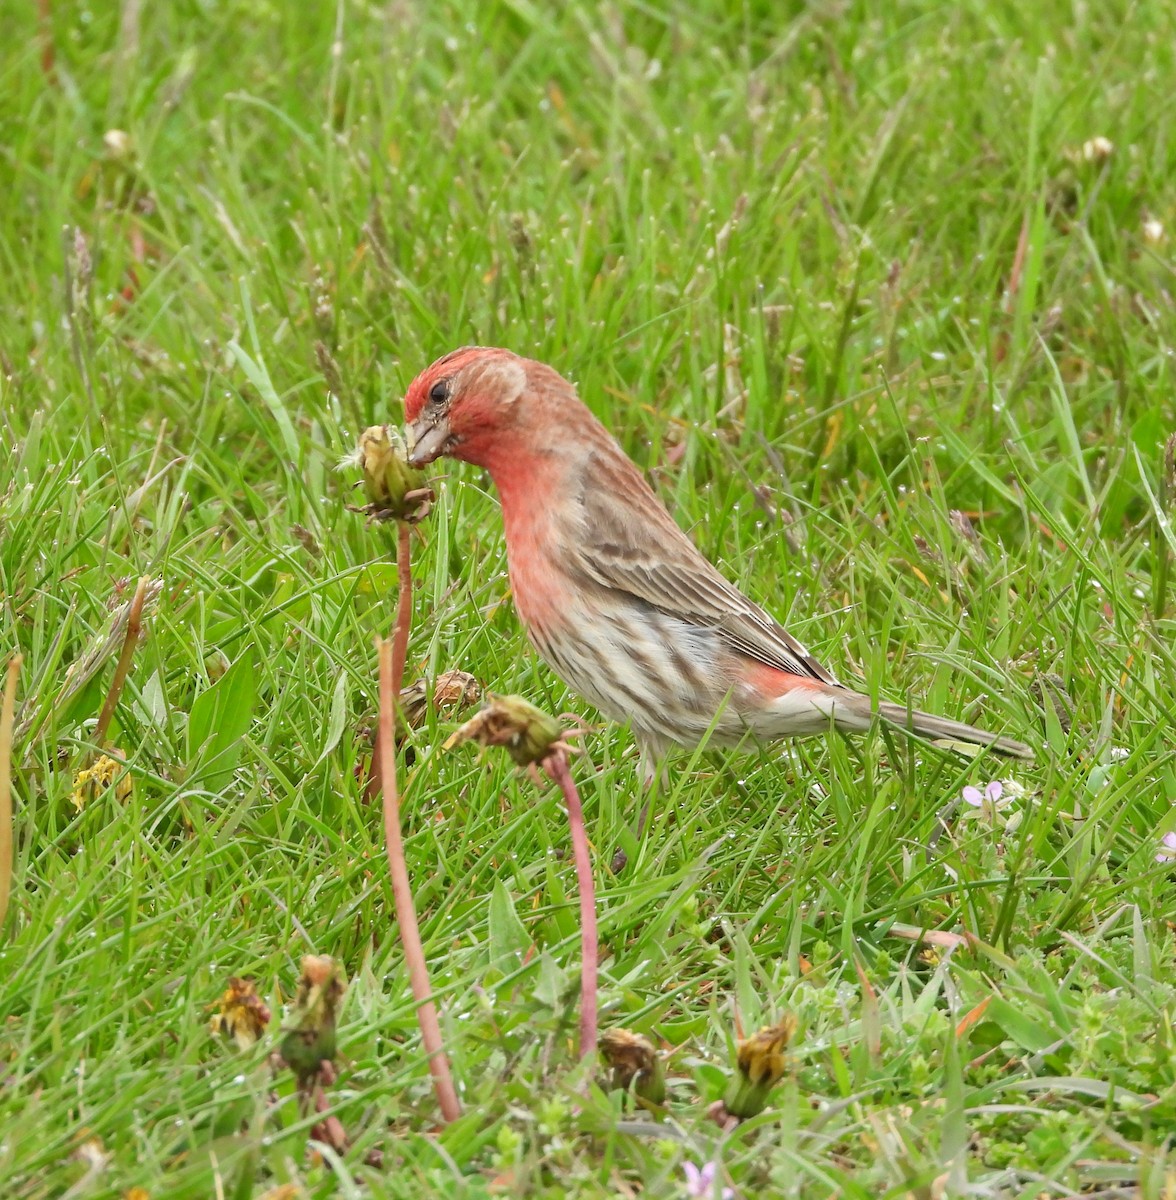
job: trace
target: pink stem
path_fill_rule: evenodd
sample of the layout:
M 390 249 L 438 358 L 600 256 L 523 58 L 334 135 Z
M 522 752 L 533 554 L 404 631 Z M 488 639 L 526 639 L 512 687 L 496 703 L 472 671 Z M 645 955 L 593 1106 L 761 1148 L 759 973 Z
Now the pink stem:
M 593 1055 L 597 1049 L 598 941 L 594 884 L 588 841 L 580 797 L 570 771 L 566 751 L 556 750 L 543 761 L 543 767 L 562 790 L 567 807 L 579 893 L 582 958 L 580 1030 L 580 1055 L 582 1059 Z
M 405 522 L 398 522 L 397 572 L 398 576 L 398 602 L 393 642 L 392 677 L 393 699 L 398 700 L 402 688 L 412 616 L 412 595 L 410 526 Z
M 395 754 L 393 742 L 393 718 L 396 693 L 393 688 L 392 644 L 388 639 L 378 639 L 380 698 L 378 732 L 378 743 L 383 783 L 383 808 L 387 853 L 398 923 L 413 993 L 418 1005 L 417 1015 L 435 1091 L 444 1120 L 448 1123 L 460 1118 L 461 1108 L 452 1080 L 448 1058 L 444 1050 L 418 927 L 401 837 Z
M 394 697 L 399 697 L 402 688 L 411 626 L 412 606 L 412 595 L 410 526 L 404 522 L 398 522 L 397 568 L 398 578 L 398 601 L 393 638 L 392 665 Z M 365 801 L 372 802 L 383 788 L 383 772 L 378 734 L 374 744 L 364 795 Z
M 347 1138 L 345 1129 L 338 1117 L 330 1114 L 322 1121 L 315 1124 L 310 1131 L 312 1139 L 327 1142 L 337 1153 L 345 1153 L 347 1146 Z M 322 1114 L 328 1110 L 329 1104 L 320 1081 L 314 1084 L 314 1106 L 316 1112 Z

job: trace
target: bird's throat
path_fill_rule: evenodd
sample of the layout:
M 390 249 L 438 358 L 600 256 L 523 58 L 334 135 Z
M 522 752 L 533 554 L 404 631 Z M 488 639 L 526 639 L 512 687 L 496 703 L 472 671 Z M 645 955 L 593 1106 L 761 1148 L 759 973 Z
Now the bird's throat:
M 524 624 L 535 633 L 567 621 L 574 598 L 564 594 L 561 572 L 551 570 L 560 557 L 559 538 L 566 532 L 559 515 L 573 500 L 568 496 L 563 461 L 552 456 L 520 454 L 509 462 L 487 467 L 499 492 L 507 546 L 509 573 L 517 611 Z

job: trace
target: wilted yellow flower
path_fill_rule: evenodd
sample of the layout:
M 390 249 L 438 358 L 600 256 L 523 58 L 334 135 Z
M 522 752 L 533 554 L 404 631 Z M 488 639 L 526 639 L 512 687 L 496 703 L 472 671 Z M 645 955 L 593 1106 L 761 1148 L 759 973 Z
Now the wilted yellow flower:
M 253 982 L 239 977 L 230 977 L 228 986 L 218 1003 L 218 1011 L 210 1018 L 209 1029 L 211 1034 L 232 1038 L 240 1049 L 247 1049 L 259 1040 L 271 1020 L 271 1013 L 268 1007 L 257 994 Z
M 102 755 L 89 767 L 83 768 L 76 773 L 73 780 L 71 801 L 79 812 L 97 792 L 104 791 L 113 785 L 116 798 L 123 801 L 130 797 L 133 787 L 132 780 L 120 752 L 112 751 L 111 755 Z
M 563 731 L 559 722 L 518 695 L 499 696 L 488 694 L 488 703 L 478 714 L 452 734 L 443 745 L 446 750 L 467 741 L 477 741 L 482 747 L 503 746 L 517 765 L 524 766 L 543 761 L 554 749 L 567 749 L 561 739 Z
M 336 1020 L 346 985 L 342 968 L 331 957 L 307 955 L 302 960 L 302 973 L 289 1023 L 280 1048 L 281 1056 L 296 1074 L 301 1084 L 305 1085 L 315 1077 L 324 1063 L 333 1059 L 336 1049 Z
M 599 1048 L 604 1061 L 611 1069 L 611 1087 L 615 1090 L 632 1091 L 639 1100 L 649 1105 L 664 1105 L 666 1091 L 664 1067 L 655 1047 L 648 1038 L 624 1029 L 609 1029 L 602 1034 Z
M 429 513 L 434 496 L 422 472 L 408 465 L 405 445 L 397 430 L 389 425 L 367 427 L 360 436 L 353 459 L 363 473 L 363 485 L 370 504 L 363 511 L 377 520 L 397 520 L 414 523 L 424 519 Z
M 787 1064 L 784 1052 L 796 1031 L 797 1023 L 794 1015 L 786 1014 L 776 1025 L 763 1028 L 750 1037 L 742 1040 L 737 1044 L 736 1061 L 737 1071 L 731 1081 L 723 1100 L 724 1107 L 731 1116 L 744 1119 L 754 1116 L 763 1111 L 771 1091 L 784 1075 Z

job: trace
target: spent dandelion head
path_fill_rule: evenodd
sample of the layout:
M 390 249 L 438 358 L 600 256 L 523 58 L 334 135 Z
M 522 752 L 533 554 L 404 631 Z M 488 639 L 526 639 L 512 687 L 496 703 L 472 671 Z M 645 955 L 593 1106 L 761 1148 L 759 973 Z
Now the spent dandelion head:
M 341 465 L 358 466 L 363 475 L 363 485 L 369 504 L 355 509 L 367 514 L 373 520 L 394 520 L 415 524 L 427 517 L 435 497 L 422 472 L 408 465 L 405 443 L 398 432 L 391 424 L 368 427 L 361 434 L 354 452 Z
M 457 668 L 448 670 L 437 676 L 432 688 L 432 705 L 437 710 L 463 708 L 480 700 L 482 696 L 482 688 L 476 676 Z M 401 691 L 399 708 L 409 728 L 416 728 L 425 720 L 429 705 L 429 689 L 425 680 L 418 680 Z
M 664 1103 L 666 1090 L 664 1067 L 653 1043 L 647 1037 L 624 1029 L 615 1028 L 607 1030 L 601 1035 L 599 1049 L 606 1064 L 611 1070 L 611 1086 L 613 1090 L 632 1091 L 638 1100 L 650 1105 L 659 1106 Z
M 446 750 L 467 741 L 474 741 L 483 747 L 504 747 L 517 765 L 525 767 L 541 762 L 556 750 L 567 752 L 571 749 L 563 739 L 564 732 L 559 722 L 517 694 L 504 696 L 488 694 L 488 702 L 479 712 L 450 736 L 444 744 Z
M 796 1032 L 797 1022 L 793 1014 L 785 1014 L 775 1025 L 762 1028 L 754 1034 L 737 1042 L 735 1065 L 736 1069 L 723 1100 L 726 1113 L 735 1118 L 746 1119 L 763 1111 L 771 1091 L 785 1074 L 787 1067 L 786 1050 Z
M 334 1058 L 336 1047 L 336 1023 L 339 1009 L 346 987 L 342 967 L 328 956 L 306 955 L 302 961 L 302 974 L 280 1051 L 282 1057 L 304 1086 L 314 1079 L 324 1064 Z

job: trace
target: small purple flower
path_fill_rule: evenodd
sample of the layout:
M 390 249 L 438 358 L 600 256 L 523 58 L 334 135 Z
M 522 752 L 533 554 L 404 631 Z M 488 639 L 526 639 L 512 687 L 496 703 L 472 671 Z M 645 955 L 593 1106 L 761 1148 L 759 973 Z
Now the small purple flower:
M 969 805 L 976 808 L 982 807 L 987 802 L 995 807 L 1005 791 L 1001 780 L 994 780 L 985 785 L 983 791 L 973 785 L 965 786 L 962 790 L 962 798 Z
M 1160 848 L 1155 855 L 1155 861 L 1163 863 L 1176 861 L 1176 831 L 1169 831 L 1163 835 L 1160 841 Z
M 690 1162 L 684 1162 L 683 1166 L 686 1176 L 686 1195 L 692 1200 L 709 1200 L 714 1194 L 714 1183 L 716 1171 L 716 1164 L 710 1160 L 700 1167 Z M 729 1187 L 724 1187 L 721 1194 L 723 1200 L 733 1200 L 734 1190 Z

